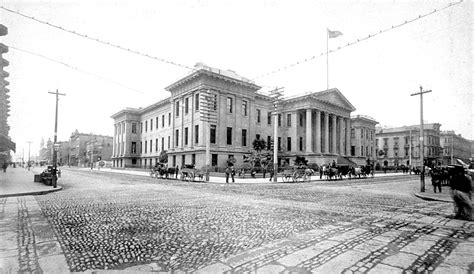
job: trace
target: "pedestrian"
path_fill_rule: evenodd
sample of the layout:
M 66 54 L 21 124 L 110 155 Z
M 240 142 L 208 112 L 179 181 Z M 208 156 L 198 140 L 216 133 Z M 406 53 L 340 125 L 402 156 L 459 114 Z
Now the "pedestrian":
M 274 169 L 272 168 L 270 168 L 269 173 L 270 174 L 269 177 L 269 181 L 272 182 L 274 175 Z
M 3 170 L 4 174 L 5 173 L 8 166 L 8 163 L 6 162 L 4 162 L 2 166 Z
M 175 170 L 175 179 L 178 179 L 179 169 L 179 165 L 176 165 Z
M 437 168 L 433 168 L 433 169 L 431 172 L 431 178 L 434 191 L 434 193 L 437 193 L 437 188 L 440 194 L 442 192 L 441 185 L 440 170 Z
M 324 165 L 322 165 L 321 167 L 320 165 L 319 172 L 320 176 L 320 180 L 322 180 L 324 168 Z
M 264 168 L 263 166 L 262 173 L 263 177 L 265 180 L 266 171 L 267 171 L 265 166 Z
M 450 181 L 451 193 L 454 203 L 454 218 L 462 219 L 469 221 L 473 219 L 473 210 L 471 197 L 472 193 L 472 182 L 470 177 L 465 174 L 463 166 L 459 165 L 451 165 L 451 170 L 452 176 Z
M 229 183 L 229 177 L 232 171 L 231 170 L 229 166 L 227 166 L 226 170 L 225 168 L 226 183 Z

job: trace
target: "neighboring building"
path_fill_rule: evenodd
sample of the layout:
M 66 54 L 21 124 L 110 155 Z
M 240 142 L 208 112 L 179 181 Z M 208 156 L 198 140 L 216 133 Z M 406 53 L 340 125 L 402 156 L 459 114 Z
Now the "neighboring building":
M 351 151 L 350 153 L 352 161 L 360 165 L 364 165 L 367 163 L 367 159 L 371 160 L 375 160 L 376 156 L 375 138 L 375 133 L 377 121 L 371 117 L 362 115 L 357 115 L 352 117 L 351 118 Z
M 443 147 L 442 154 L 442 158 L 440 162 L 444 165 L 453 164 L 457 164 L 456 159 L 459 159 L 469 164 L 470 160 L 472 151 L 472 144 L 470 140 L 463 138 L 460 134 L 456 135 L 454 131 L 441 131 L 440 142 L 442 149 Z
M 146 167 L 157 163 L 159 154 L 165 150 L 168 154 L 168 165 L 173 166 L 193 163 L 198 167 L 205 166 L 205 140 L 210 137 L 211 147 L 211 166 L 223 167 L 229 157 L 235 157 L 237 166 L 242 163 L 244 154 L 251 150 L 253 139 L 263 138 L 268 144 L 273 135 L 273 111 L 272 99 L 266 94 L 259 92 L 261 87 L 229 70 L 225 71 L 209 67 L 202 64 L 197 64 L 196 70 L 166 88 L 171 93 L 170 97 L 144 108 L 137 109 L 126 108 L 113 115 L 114 123 L 113 167 Z M 297 155 L 304 156 L 307 160 L 320 164 L 328 163 L 339 158 L 350 156 L 350 115 L 355 109 L 337 88 L 319 92 L 315 92 L 283 99 L 279 107 L 278 118 L 278 137 L 274 144 L 280 149 L 279 160 L 291 163 Z M 210 125 L 210 136 L 207 137 L 205 128 L 208 124 L 202 120 L 203 108 L 203 94 L 209 91 L 216 102 L 212 109 L 217 117 L 217 122 Z
M 91 154 L 94 162 L 98 161 L 98 157 L 101 157 L 101 160 L 110 161 L 112 155 L 113 137 L 109 136 L 97 135 L 93 134 L 79 133 L 77 130 L 71 134 L 69 141 L 69 159 L 68 164 L 72 166 L 77 166 L 84 167 L 90 165 L 91 158 Z
M 4 162 L 11 162 L 10 150 L 16 151 L 16 146 L 9 136 L 10 127 L 8 124 L 8 120 L 10 109 L 9 90 L 7 87 L 10 83 L 4 79 L 10 76 L 8 72 L 4 71 L 4 67 L 8 66 L 9 62 L 3 58 L 3 54 L 8 52 L 8 47 L 0 42 L 0 166 L 2 166 Z M 8 34 L 8 30 L 5 26 L 0 24 L 0 36 L 4 36 Z
M 392 128 L 378 128 L 376 134 L 376 156 L 377 154 L 379 164 L 383 166 L 399 166 L 403 165 L 407 166 L 421 166 L 420 149 L 420 132 L 419 125 Z M 424 124 L 424 158 L 427 165 L 432 165 L 437 163 L 442 157 L 442 148 L 440 144 L 440 127 L 442 125 L 438 123 Z
M 59 166 L 66 165 L 69 163 L 69 154 L 70 152 L 69 141 L 60 141 L 62 142 L 57 142 L 58 146 L 57 158 L 57 162 Z
M 40 144 L 39 159 L 40 163 L 48 164 L 52 164 L 53 160 L 53 144 L 50 138 L 45 145 L 44 139 L 42 139 Z

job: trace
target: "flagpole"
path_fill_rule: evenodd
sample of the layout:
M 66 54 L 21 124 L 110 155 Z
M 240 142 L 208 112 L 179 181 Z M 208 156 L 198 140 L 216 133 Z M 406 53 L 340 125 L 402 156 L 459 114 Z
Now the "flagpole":
M 326 37 L 327 35 L 327 55 L 326 53 L 327 59 L 327 89 L 329 89 L 329 67 L 328 69 L 329 65 L 329 55 L 328 44 L 329 36 L 329 32 L 328 27 L 326 33 L 327 33 Z

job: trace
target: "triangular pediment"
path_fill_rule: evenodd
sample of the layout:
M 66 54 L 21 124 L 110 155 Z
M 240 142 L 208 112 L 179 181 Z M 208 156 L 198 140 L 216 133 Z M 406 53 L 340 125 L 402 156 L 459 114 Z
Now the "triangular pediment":
M 314 98 L 318 100 L 338 106 L 342 108 L 347 109 L 352 111 L 356 110 L 355 108 L 347 99 L 338 89 L 331 89 L 325 91 L 319 92 L 314 94 Z

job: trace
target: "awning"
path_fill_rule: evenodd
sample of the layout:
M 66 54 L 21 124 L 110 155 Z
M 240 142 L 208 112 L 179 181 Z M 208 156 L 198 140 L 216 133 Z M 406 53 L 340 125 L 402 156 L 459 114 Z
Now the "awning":
M 11 151 L 9 150 L 14 150 L 12 151 L 16 152 L 16 144 L 10 140 L 11 139 L 3 135 L 0 135 L 0 153 L 5 153 Z

